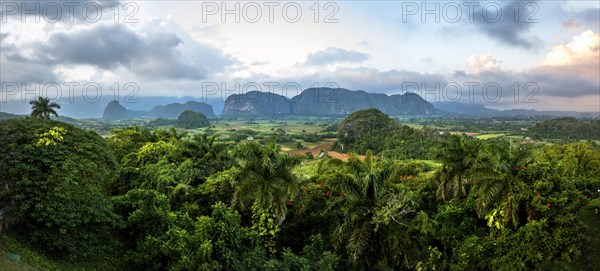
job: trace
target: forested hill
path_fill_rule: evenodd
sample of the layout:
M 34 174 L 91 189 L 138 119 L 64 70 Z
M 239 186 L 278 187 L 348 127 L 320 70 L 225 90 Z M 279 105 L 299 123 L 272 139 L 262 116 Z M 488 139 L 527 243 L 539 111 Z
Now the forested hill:
M 530 129 L 530 135 L 535 138 L 573 139 L 600 139 L 600 120 L 581 120 L 571 117 L 565 117 L 563 118 L 549 119 L 539 123 Z
M 416 94 L 410 93 L 402 95 L 390 95 L 366 92 L 361 90 L 356 91 L 340 88 L 310 88 L 305 90 L 300 94 L 290 99 L 277 94 L 262 92 L 253 92 L 237 95 L 232 95 L 226 100 L 223 112 L 223 116 L 255 116 L 286 115 L 309 116 L 345 116 L 353 112 L 364 109 L 373 108 L 378 109 L 384 113 L 392 116 L 401 115 L 430 115 L 435 113 L 434 106 Z

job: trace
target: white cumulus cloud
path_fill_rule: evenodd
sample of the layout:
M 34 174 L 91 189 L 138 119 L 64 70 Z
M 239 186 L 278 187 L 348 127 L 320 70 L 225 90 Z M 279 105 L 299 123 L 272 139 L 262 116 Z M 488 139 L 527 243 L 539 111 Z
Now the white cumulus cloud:
M 474 74 L 479 74 L 485 72 L 496 72 L 500 71 L 502 61 L 492 58 L 491 53 L 485 54 L 480 56 L 474 55 L 469 56 L 467 61 L 469 73 Z

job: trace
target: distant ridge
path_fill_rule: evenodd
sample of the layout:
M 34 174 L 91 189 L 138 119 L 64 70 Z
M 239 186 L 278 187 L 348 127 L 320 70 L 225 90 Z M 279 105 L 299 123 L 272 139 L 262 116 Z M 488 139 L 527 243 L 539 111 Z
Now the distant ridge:
M 222 116 L 282 116 L 286 115 L 309 116 L 345 116 L 353 112 L 364 109 L 375 108 L 389 115 L 431 115 L 436 113 L 433 105 L 423 99 L 418 94 L 409 93 L 401 95 L 393 95 L 389 96 L 385 94 L 369 93 L 361 90 L 356 91 L 340 88 L 310 88 L 305 90 L 300 94 L 290 99 L 278 94 L 254 91 L 243 94 L 230 95 L 225 102 Z
M 441 112 L 438 113 L 446 115 L 451 114 L 481 116 L 509 116 L 532 117 L 538 116 L 557 117 L 569 117 L 592 118 L 600 117 L 600 112 L 588 112 L 566 111 L 539 111 L 532 109 L 520 109 L 500 110 L 487 108 L 486 106 L 481 104 L 461 103 L 434 103 L 433 106 Z
M 102 118 L 109 120 L 125 119 L 143 117 L 175 118 L 176 118 L 183 112 L 187 110 L 201 113 L 207 117 L 215 117 L 212 106 L 201 102 L 189 101 L 184 104 L 176 103 L 169 104 L 164 106 L 160 105 L 156 106 L 150 111 L 142 111 L 128 110 L 117 101 L 111 101 L 104 110 Z
M 176 103 L 169 104 L 164 106 L 160 105 L 156 106 L 149 112 L 151 116 L 155 117 L 170 118 L 177 118 L 183 111 L 189 110 L 201 113 L 206 116 L 210 118 L 215 117 L 212 106 L 208 104 L 200 102 L 193 101 L 189 101 L 184 104 Z
M 22 118 L 26 116 L 24 115 L 20 115 L 3 112 L 0 112 L 0 120 L 11 119 L 18 118 Z

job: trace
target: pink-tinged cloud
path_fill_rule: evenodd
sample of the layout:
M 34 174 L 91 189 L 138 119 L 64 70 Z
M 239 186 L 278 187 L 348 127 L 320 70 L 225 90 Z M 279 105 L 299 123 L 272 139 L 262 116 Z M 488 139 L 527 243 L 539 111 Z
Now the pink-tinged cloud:
M 554 46 L 546 58 L 535 70 L 544 72 L 582 75 L 591 79 L 595 79 L 600 80 L 600 35 L 590 30 L 587 30 L 579 35 L 575 36 L 572 41 L 562 45 Z
M 584 25 L 580 23 L 575 22 L 575 20 L 573 19 L 572 19 L 562 22 L 562 26 L 566 29 L 572 32 L 577 32 L 582 30 L 583 28 L 584 30 Z

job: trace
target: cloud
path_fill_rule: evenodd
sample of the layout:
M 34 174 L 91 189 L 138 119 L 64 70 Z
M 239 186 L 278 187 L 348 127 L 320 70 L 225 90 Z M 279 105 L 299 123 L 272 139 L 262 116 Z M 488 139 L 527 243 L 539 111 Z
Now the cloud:
M 566 29 L 570 31 L 575 32 L 579 31 L 584 28 L 583 24 L 577 23 L 573 20 L 575 19 L 572 19 L 562 22 L 562 26 Z
M 178 79 L 199 80 L 205 78 L 211 73 L 223 71 L 225 67 L 236 62 L 232 57 L 213 47 L 199 43 L 188 36 L 173 24 L 165 26 L 159 22 L 151 22 L 146 26 L 141 28 L 136 31 L 121 24 L 107 25 L 99 24 L 91 27 L 69 32 L 59 32 L 50 35 L 47 42 L 41 42 L 34 46 L 37 59 L 50 65 L 89 65 L 106 70 L 112 70 L 122 66 L 140 77 L 153 80 L 160 79 Z
M 446 81 L 443 76 L 434 74 L 426 74 L 413 71 L 391 69 L 382 71 L 378 69 L 362 67 L 358 68 L 350 68 L 344 67 L 336 70 L 333 74 L 335 80 L 341 84 L 349 84 L 358 89 L 362 89 L 377 92 L 392 93 L 400 91 L 406 83 L 415 83 L 419 84 L 423 83 L 427 86 L 433 87 L 437 83 L 444 84 Z
M 581 13 L 583 19 L 589 22 L 594 23 L 597 27 L 600 23 L 600 8 L 591 8 L 586 10 Z
M 534 69 L 527 74 L 526 79 L 537 84 L 541 95 L 557 97 L 579 97 L 589 95 L 600 95 L 600 82 L 598 76 L 594 79 L 578 74 L 568 72 L 564 72 L 564 70 L 557 70 Z
M 535 47 L 538 41 L 536 37 L 526 37 L 526 33 L 535 23 L 535 15 L 528 12 L 519 12 L 517 19 L 512 11 L 517 4 L 522 9 L 524 4 L 520 1 L 509 1 L 503 6 L 494 8 L 494 6 L 499 5 L 498 2 L 492 2 L 487 5 L 478 5 L 474 7 L 474 14 L 478 16 L 473 16 L 474 24 L 487 35 L 507 45 L 520 47 L 528 49 Z M 497 19 L 495 18 L 497 8 L 502 12 Z
M 314 53 L 310 53 L 306 58 L 304 65 L 323 65 L 341 63 L 359 63 L 368 60 L 370 55 L 352 50 L 347 50 L 340 48 L 329 47 L 324 50 L 318 51 Z
M 297 73 L 275 78 L 265 78 L 264 81 L 281 82 L 296 82 L 305 89 L 317 85 L 322 86 L 331 83 L 340 87 L 355 90 L 364 90 L 369 92 L 393 94 L 402 93 L 403 89 L 407 83 L 415 83 L 419 85 L 424 84 L 429 87 L 434 87 L 436 83 L 445 84 L 446 81 L 443 75 L 435 74 L 429 74 L 412 71 L 391 69 L 392 70 L 381 70 L 376 68 L 364 67 L 338 67 L 333 70 L 321 70 L 314 72 L 297 71 Z
M 250 63 L 250 66 L 261 66 L 266 65 L 271 63 L 271 61 L 254 61 Z
M 537 70 L 555 73 L 560 73 L 582 75 L 592 78 L 596 78 L 600 77 L 600 35 L 590 30 L 588 30 L 572 38 L 574 39 L 563 45 L 554 46 L 545 59 L 539 66 Z
M 468 59 L 468 74 L 461 71 L 456 71 L 449 81 L 470 82 L 476 82 L 482 85 L 492 82 L 501 86 L 504 96 L 510 101 L 514 96 L 515 90 L 519 90 L 522 96 L 530 94 L 536 87 L 538 96 L 571 98 L 584 97 L 592 95 L 600 96 L 600 66 L 598 62 L 600 58 L 600 35 L 589 30 L 575 36 L 569 42 L 555 46 L 548 53 L 546 59 L 532 68 L 517 72 L 501 70 L 501 61 L 494 58 L 489 54 L 479 56 L 471 55 Z M 524 88 L 531 82 L 531 87 Z
M 36 83 L 45 84 L 58 81 L 51 68 L 46 65 L 28 62 L 16 61 L 0 58 L 2 60 L 0 66 L 2 82 L 8 82 L 20 84 L 21 83 Z
M 479 56 L 473 55 L 469 56 L 467 61 L 468 65 L 468 69 L 469 73 L 474 74 L 479 74 L 483 72 L 495 72 L 500 71 L 502 61 L 497 60 L 492 58 L 491 54 L 487 52 L 487 54 Z
M 6 33 L 1 33 L 0 37 L 2 41 L 0 44 L 0 76 L 1 82 L 7 83 L 8 82 L 20 84 L 21 83 L 42 83 L 55 82 L 56 78 L 51 67 L 43 63 L 37 63 L 25 57 L 20 53 L 18 48 L 15 44 L 5 41 L 6 37 L 10 34 Z
M 573 37 L 571 41 L 553 47 L 548 53 L 544 61 L 528 69 L 520 71 L 502 70 L 501 66 L 502 60 L 494 59 L 491 54 L 469 56 L 467 60 L 467 72 L 461 71 L 455 71 L 453 75 L 445 77 L 446 81 L 456 83 L 462 86 L 462 95 L 459 102 L 472 102 L 500 108 L 532 108 L 548 110 L 565 109 L 591 111 L 600 109 L 600 68 L 598 64 L 600 57 L 600 42 L 598 34 L 589 30 Z M 466 83 L 475 84 L 474 94 L 466 87 Z M 489 93 L 483 93 L 487 85 Z M 473 95 L 473 100 L 469 99 L 466 95 Z M 500 92 L 496 93 L 497 86 Z
M 37 49 L 38 57 L 54 64 L 86 64 L 95 66 L 104 69 L 112 69 L 121 66 L 130 67 L 133 61 L 143 56 L 146 44 L 142 38 L 131 30 L 119 24 L 116 24 L 111 26 L 103 25 L 73 32 L 61 32 L 50 35 L 47 43 L 39 44 Z M 167 37 L 161 37 L 162 41 L 154 44 L 162 50 L 168 50 L 180 42 L 175 35 Z

